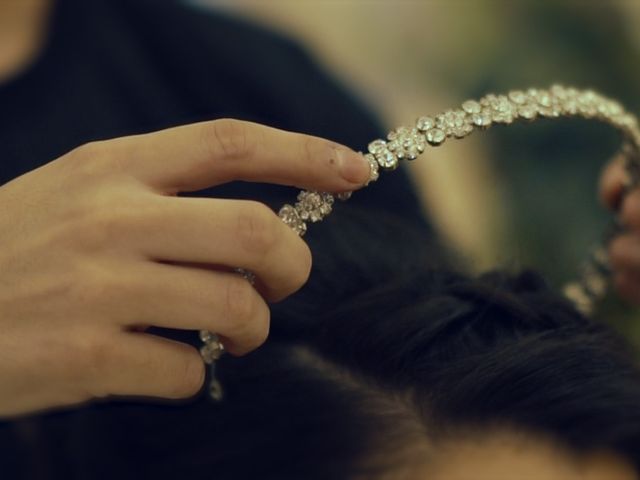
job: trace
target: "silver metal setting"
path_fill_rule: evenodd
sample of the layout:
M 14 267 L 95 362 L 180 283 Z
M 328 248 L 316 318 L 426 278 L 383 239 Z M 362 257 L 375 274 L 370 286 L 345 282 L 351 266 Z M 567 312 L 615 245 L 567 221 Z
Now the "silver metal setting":
M 628 112 L 617 102 L 593 91 L 555 85 L 548 89 L 513 90 L 504 95 L 489 94 L 478 100 L 467 100 L 457 109 L 448 110 L 438 115 L 419 117 L 413 126 L 397 128 L 389 133 L 386 139 L 373 140 L 368 146 L 368 151 L 364 156 L 370 163 L 370 178 L 367 184 L 378 180 L 380 171 L 389 171 L 397 168 L 401 160 L 414 160 L 429 146 L 440 146 L 449 138 L 462 139 L 476 130 L 485 130 L 494 125 L 509 125 L 517 121 L 531 121 L 542 118 L 578 117 L 600 120 L 611 125 L 623 133 L 624 140 L 621 150 L 629 180 L 625 187 L 625 193 L 638 186 L 640 179 L 640 133 L 636 116 Z M 579 278 L 564 287 L 564 293 L 580 311 L 587 315 L 593 314 L 595 303 L 603 298 L 607 291 L 610 273 L 609 261 L 606 247 L 609 240 L 624 228 L 617 215 L 601 243 L 594 250 L 582 267 Z M 307 222 L 319 222 L 331 212 L 334 202 L 334 195 L 325 192 L 301 191 L 294 205 L 285 204 L 279 211 L 279 217 L 299 235 L 303 236 L 307 230 Z M 217 336 L 205 331 L 200 333 L 204 344 L 201 350 L 204 361 L 213 367 L 224 350 Z M 222 399 L 222 390 L 212 371 L 210 394 L 214 399 Z M 254 277 L 249 271 L 237 270 L 253 284 Z M 340 201 L 350 198 L 350 192 L 335 195 Z

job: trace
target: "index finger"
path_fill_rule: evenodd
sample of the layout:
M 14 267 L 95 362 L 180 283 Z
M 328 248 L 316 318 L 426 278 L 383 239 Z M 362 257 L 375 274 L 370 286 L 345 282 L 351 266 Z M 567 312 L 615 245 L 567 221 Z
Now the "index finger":
M 229 119 L 222 119 L 172 128 L 152 133 L 120 138 L 112 141 L 120 165 L 125 165 L 127 171 L 150 186 L 168 193 L 198 190 L 235 180 L 276 183 L 310 189 L 337 192 L 354 190 L 364 185 L 369 176 L 369 165 L 366 159 L 346 146 L 321 138 L 277 129 L 255 123 Z

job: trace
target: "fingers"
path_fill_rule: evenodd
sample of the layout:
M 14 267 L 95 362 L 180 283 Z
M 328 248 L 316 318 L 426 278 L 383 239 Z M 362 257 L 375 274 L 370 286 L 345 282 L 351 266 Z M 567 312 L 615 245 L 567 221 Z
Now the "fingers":
M 640 239 L 636 234 L 629 233 L 622 234 L 613 239 L 609 247 L 609 254 L 611 266 L 613 270 L 613 280 L 614 286 L 621 297 L 635 304 L 640 304 Z
M 194 191 L 234 180 L 239 180 L 274 183 L 327 191 L 344 191 L 357 189 L 367 181 L 369 174 L 369 165 L 363 157 L 346 147 L 321 138 L 276 129 L 254 123 L 228 119 L 223 119 L 177 127 L 148 134 L 121 138 L 106 142 L 119 163 L 125 158 L 125 169 L 145 183 L 164 192 Z
M 606 166 L 600 178 L 599 193 L 600 199 L 603 204 L 610 209 L 617 210 L 622 199 L 622 194 L 624 190 L 624 186 L 626 179 L 626 174 L 624 170 L 624 160 L 622 155 L 616 155 Z
M 165 261 L 202 264 L 244 268 L 254 273 L 260 281 L 260 290 L 269 301 L 278 301 L 298 290 L 307 280 L 311 266 L 311 253 L 306 243 L 301 239 L 268 207 L 258 202 L 218 199 L 153 196 L 151 212 L 135 224 L 130 224 L 127 241 L 147 257 Z
M 202 386 L 205 376 L 205 369 L 201 358 L 197 350 L 191 346 L 164 338 L 141 333 L 124 333 L 115 337 L 99 356 L 99 360 L 94 367 L 90 383 L 93 396 L 118 395 L 159 397 L 173 399 L 187 398 L 196 394 Z
M 613 274 L 613 280 L 614 288 L 621 297 L 634 304 L 640 304 L 640 238 L 638 234 L 640 230 L 640 190 L 636 189 L 631 191 L 623 197 L 627 180 L 627 175 L 624 169 L 624 158 L 619 154 L 606 166 L 600 179 L 599 193 L 602 203 L 610 209 L 619 212 L 619 219 L 624 226 L 629 228 L 629 232 L 620 234 L 612 240 L 609 246 L 609 256 Z
M 247 280 L 237 273 L 213 271 L 176 265 L 170 265 L 151 262 L 141 262 L 122 276 L 127 282 L 121 289 L 125 292 L 118 296 L 105 296 L 105 303 L 116 301 L 124 305 L 115 321 L 123 326 L 148 325 L 167 328 L 195 330 L 206 329 L 221 334 L 226 350 L 235 355 L 243 355 L 262 345 L 269 334 L 270 311 L 262 297 Z M 116 309 L 110 308 L 111 313 Z

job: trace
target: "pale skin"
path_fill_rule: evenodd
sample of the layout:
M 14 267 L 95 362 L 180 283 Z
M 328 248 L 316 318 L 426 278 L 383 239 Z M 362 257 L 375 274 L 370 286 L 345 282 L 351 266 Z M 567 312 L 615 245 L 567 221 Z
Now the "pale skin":
M 65 155 L 0 187 L 0 272 L 0 418 L 82 403 L 90 399 L 114 395 L 186 398 L 200 391 L 205 369 L 196 348 L 144 333 L 144 326 L 216 331 L 231 354 L 242 355 L 264 343 L 269 329 L 269 302 L 279 301 L 299 289 L 307 280 L 312 259 L 307 245 L 266 206 L 254 201 L 178 197 L 176 193 L 197 190 L 236 180 L 276 183 L 336 192 L 356 190 L 368 179 L 369 167 L 361 155 L 331 141 L 230 119 L 222 119 L 153 133 L 83 145 Z M 25 18 L 40 18 L 21 1 L 0 2 L 0 16 L 27 25 Z M 256 273 L 255 289 L 232 269 L 239 267 Z M 47 4 L 33 0 L 31 6 Z M 14 40 L 34 37 L 27 34 Z
M 106 396 L 189 398 L 201 389 L 205 366 L 193 347 L 145 333 L 144 326 L 218 331 L 231 355 L 242 355 L 262 345 L 269 329 L 269 302 L 281 300 L 299 289 L 307 281 L 312 259 L 308 247 L 269 208 L 255 201 L 178 197 L 178 192 L 193 191 L 235 180 L 276 183 L 335 192 L 357 190 L 367 181 L 368 167 L 359 154 L 331 141 L 226 118 L 147 134 L 86 144 L 0 187 L 0 419 L 75 405 Z M 626 461 L 610 454 L 597 454 L 568 476 L 576 461 L 566 454 L 551 455 L 542 441 L 523 453 L 488 432 L 486 442 L 468 444 L 465 450 L 441 451 L 440 470 L 415 472 L 415 479 L 479 479 L 478 472 L 492 471 L 491 479 L 526 478 L 512 473 L 536 464 L 536 479 L 626 480 L 636 478 Z M 0 82 L 27 67 L 41 47 L 51 0 L 0 0 Z M 640 192 L 633 193 L 623 204 L 624 218 L 635 230 L 611 246 L 619 292 L 633 302 L 640 302 Z M 601 197 L 611 206 L 621 185 L 622 169 L 613 162 L 602 177 Z M 255 273 L 258 279 L 255 288 L 231 270 L 239 266 Z
M 431 461 L 421 469 L 415 480 L 604 480 L 638 480 L 637 475 L 631 464 L 620 457 L 609 452 L 601 451 L 583 455 L 576 454 L 553 442 L 524 432 L 502 431 L 494 431 L 489 434 L 470 435 L 463 439 L 454 438 L 435 447 Z

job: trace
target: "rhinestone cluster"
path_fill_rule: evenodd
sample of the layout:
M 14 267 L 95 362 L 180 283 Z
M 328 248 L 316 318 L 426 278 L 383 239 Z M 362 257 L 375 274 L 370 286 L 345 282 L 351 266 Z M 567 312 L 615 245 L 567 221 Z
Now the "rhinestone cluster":
M 215 374 L 215 361 L 219 359 L 224 352 L 224 347 L 219 338 L 218 335 L 207 330 L 201 330 L 199 335 L 200 339 L 204 344 L 199 350 L 205 364 L 209 366 L 210 371 L 209 394 L 213 399 L 218 401 L 222 399 L 223 395 L 222 385 L 220 383 Z
M 447 138 L 462 139 L 477 129 L 484 130 L 494 125 L 509 125 L 516 121 L 531 121 L 541 118 L 578 117 L 603 121 L 617 128 L 624 134 L 625 140 L 621 152 L 625 159 L 625 166 L 630 180 L 625 186 L 625 193 L 640 184 L 640 132 L 637 119 L 617 102 L 590 90 L 580 90 L 555 84 L 549 89 L 514 90 L 505 95 L 488 94 L 479 100 L 466 100 L 459 108 L 448 110 L 436 116 L 421 116 L 412 127 L 399 127 L 389 133 L 386 139 L 378 139 L 371 142 L 364 156 L 370 167 L 370 182 L 378 180 L 380 170 L 395 170 L 401 160 L 414 160 L 425 150 L 427 145 L 438 146 L 444 143 Z M 610 269 L 606 246 L 607 242 L 624 227 L 617 217 L 602 242 L 594 251 L 582 268 L 579 280 L 568 284 L 564 290 L 565 295 L 585 314 L 591 314 L 596 301 L 603 297 L 607 290 Z M 333 195 L 325 192 L 301 191 L 298 195 L 295 205 L 286 204 L 279 211 L 278 216 L 301 237 L 307 232 L 307 222 L 319 222 L 331 212 L 335 198 L 346 201 L 350 196 L 350 192 Z M 204 330 L 200 336 L 205 344 L 201 350 L 204 361 L 213 366 L 224 350 L 216 335 Z M 220 399 L 223 392 L 213 374 L 210 393 L 213 398 Z M 254 277 L 249 271 L 237 270 L 253 284 Z
M 637 128 L 637 123 L 634 116 L 624 111 L 619 103 L 608 99 L 590 90 L 583 91 L 556 85 L 547 90 L 540 89 L 514 90 L 505 95 L 489 94 L 479 100 L 467 100 L 457 109 L 448 110 L 436 116 L 423 116 L 417 119 L 414 128 L 400 127 L 389 134 L 386 140 L 375 140 L 369 144 L 369 152 L 374 155 L 381 168 L 388 169 L 396 168 L 399 160 L 406 159 L 414 160 L 423 151 L 427 143 L 433 146 L 441 145 L 448 138 L 464 138 L 476 129 L 485 129 L 495 124 L 509 125 L 517 120 L 533 120 L 539 117 L 554 118 L 565 116 L 578 116 L 604 120 L 632 134 Z
M 306 222 L 317 222 L 321 220 L 331 212 L 334 201 L 334 197 L 331 193 L 311 191 L 301 191 L 297 198 L 298 202 L 293 206 L 287 204 L 282 207 L 279 212 L 280 218 L 295 231 L 298 235 L 303 236 L 307 229 Z
M 222 386 L 215 373 L 215 362 L 221 357 L 225 350 L 218 335 L 208 330 L 200 330 L 199 337 L 203 345 L 200 349 L 200 354 L 205 364 L 209 366 L 210 373 L 209 394 L 212 399 L 219 401 L 223 398 L 223 391 Z M 234 271 L 239 274 L 251 284 L 255 284 L 255 275 L 251 272 L 237 267 Z

